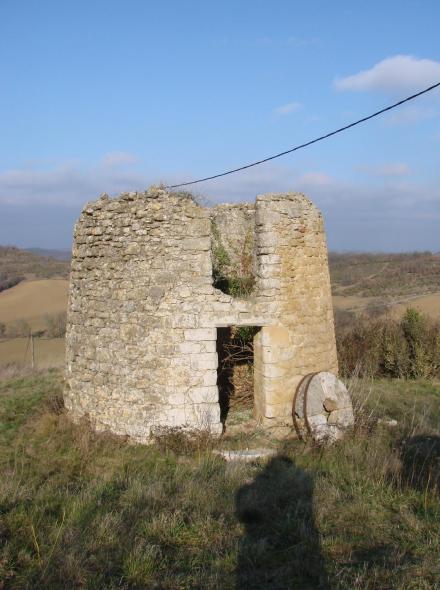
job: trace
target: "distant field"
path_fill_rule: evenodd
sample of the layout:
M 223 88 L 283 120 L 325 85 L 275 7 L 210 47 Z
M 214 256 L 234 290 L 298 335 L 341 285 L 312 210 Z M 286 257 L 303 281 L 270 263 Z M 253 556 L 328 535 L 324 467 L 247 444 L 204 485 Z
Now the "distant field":
M 437 293 L 413 298 L 406 302 L 397 304 L 393 308 L 392 315 L 399 317 L 404 313 L 408 305 L 427 315 L 436 319 L 440 319 L 440 293 Z
M 70 271 L 70 262 L 68 261 L 59 259 L 59 252 L 54 252 L 58 259 L 50 256 L 43 256 L 11 246 L 0 246 L 0 292 L 27 279 L 43 279 L 59 277 L 67 279 Z
M 424 294 L 440 292 L 440 254 L 434 254 L 430 252 L 416 252 L 415 253 L 385 254 L 353 253 L 330 253 L 329 258 L 331 279 L 333 294 L 343 296 L 382 297 L 394 297 Z
M 334 311 L 353 312 L 358 315 L 371 312 L 381 307 L 394 317 L 400 317 L 409 305 L 436 319 L 440 319 L 440 255 L 428 252 L 403 254 L 389 254 L 329 253 Z M 14 322 L 22 320 L 28 323 L 34 332 L 47 329 L 46 316 L 54 316 L 67 310 L 69 261 L 54 259 L 66 257 L 66 252 L 55 252 L 34 250 L 33 253 L 16 248 L 0 246 L 0 290 L 3 276 L 5 288 L 11 278 L 22 280 L 18 284 L 0 292 L 0 323 L 10 325 Z M 3 343 L 0 355 L 19 363 L 22 352 L 18 340 L 13 340 L 9 347 Z M 61 351 L 54 361 L 63 356 Z
M 39 369 L 43 369 L 62 366 L 64 362 L 65 348 L 65 338 L 59 338 L 47 339 L 34 338 L 34 352 L 35 368 Z M 16 338 L 14 339 L 5 341 L 0 340 L 0 365 L 3 365 L 12 363 L 18 365 L 27 366 L 31 366 L 31 352 L 29 338 Z
M 401 297 L 394 300 L 383 300 L 389 303 L 389 312 L 393 317 L 397 318 L 401 317 L 409 306 L 415 308 L 422 313 L 434 319 L 440 319 L 440 292 L 426 295 Z M 381 302 L 377 297 L 372 297 L 333 295 L 333 305 L 335 310 L 351 311 L 357 314 L 364 313 L 368 310 L 369 305 Z
M 51 278 L 57 276 L 61 276 L 67 279 L 70 269 L 70 262 L 67 260 L 60 260 L 59 253 L 55 254 L 58 258 L 50 256 L 45 256 L 11 246 L 0 246 L 0 272 L 5 273 L 13 273 L 21 275 L 27 278 Z M 40 251 L 47 253 L 51 251 Z
M 0 322 L 7 323 L 22 319 L 26 320 L 34 330 L 45 329 L 44 317 L 46 314 L 50 315 L 66 311 L 67 305 L 68 288 L 69 282 L 64 279 L 42 279 L 44 280 L 26 281 L 21 283 L 0 293 Z
M 25 250 L 37 256 L 47 258 L 54 259 L 59 261 L 70 262 L 71 258 L 71 249 L 64 249 L 60 250 L 54 249 L 30 248 Z

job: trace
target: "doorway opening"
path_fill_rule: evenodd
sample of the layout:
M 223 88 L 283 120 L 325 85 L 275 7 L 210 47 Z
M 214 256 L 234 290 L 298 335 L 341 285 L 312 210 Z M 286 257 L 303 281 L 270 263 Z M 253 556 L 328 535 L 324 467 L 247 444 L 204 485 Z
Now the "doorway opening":
M 217 350 L 218 358 L 217 381 L 221 414 L 221 421 L 225 431 L 227 422 L 231 420 L 233 415 L 239 414 L 252 416 L 254 412 L 254 338 L 262 328 L 255 326 L 230 326 L 228 327 L 217 328 Z

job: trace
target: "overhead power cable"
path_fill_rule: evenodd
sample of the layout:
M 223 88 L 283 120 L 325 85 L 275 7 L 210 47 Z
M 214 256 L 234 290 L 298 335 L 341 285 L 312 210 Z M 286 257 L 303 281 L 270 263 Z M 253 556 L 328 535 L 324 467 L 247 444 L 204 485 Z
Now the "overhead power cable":
M 440 81 L 416 93 L 363 118 L 309 141 L 289 149 L 276 154 L 243 166 L 210 176 L 187 182 L 168 186 L 165 188 L 172 189 L 192 185 L 229 175 L 264 163 L 275 159 L 304 148 L 347 130 L 376 117 L 416 98 L 431 91 L 440 86 Z

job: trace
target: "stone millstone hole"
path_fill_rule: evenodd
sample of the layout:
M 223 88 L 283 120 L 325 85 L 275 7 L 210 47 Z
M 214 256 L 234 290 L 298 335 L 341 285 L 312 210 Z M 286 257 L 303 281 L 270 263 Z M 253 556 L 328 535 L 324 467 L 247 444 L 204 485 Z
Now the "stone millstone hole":
M 221 414 L 221 422 L 225 425 L 229 411 L 233 408 L 242 410 L 252 408 L 254 404 L 254 349 L 253 340 L 260 328 L 252 326 L 230 326 L 228 327 L 217 328 L 217 350 L 218 358 L 217 381 Z

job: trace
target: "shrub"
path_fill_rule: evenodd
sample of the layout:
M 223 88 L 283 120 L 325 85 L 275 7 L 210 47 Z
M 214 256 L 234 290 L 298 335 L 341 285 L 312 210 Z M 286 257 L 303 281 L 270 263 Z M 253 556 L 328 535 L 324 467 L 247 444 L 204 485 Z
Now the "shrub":
M 66 324 L 67 316 L 66 312 L 62 312 L 57 314 L 45 316 L 46 330 L 46 335 L 51 338 L 59 338 L 65 336 L 66 330 Z
M 356 315 L 354 311 L 342 309 L 338 309 L 334 308 L 334 315 L 335 327 L 338 329 L 344 329 L 348 328 L 353 325 L 356 319 Z
M 0 272 L 0 292 L 16 285 L 22 281 L 23 277 L 14 273 Z
M 374 320 L 363 318 L 358 319 L 351 326 L 336 324 L 337 347 L 341 373 L 346 377 L 355 372 L 366 375 L 403 378 L 407 379 L 440 377 L 440 323 L 429 319 L 413 308 L 408 308 L 401 320 L 395 320 L 391 318 L 379 318 Z
M 28 337 L 31 333 L 31 328 L 28 322 L 22 319 L 20 319 L 6 325 L 5 334 L 6 337 L 11 338 Z

